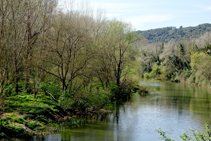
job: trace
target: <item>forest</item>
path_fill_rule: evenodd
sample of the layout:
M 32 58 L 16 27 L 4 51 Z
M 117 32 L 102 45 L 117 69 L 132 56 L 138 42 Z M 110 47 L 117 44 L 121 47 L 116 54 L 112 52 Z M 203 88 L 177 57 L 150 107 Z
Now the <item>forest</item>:
M 91 111 L 102 108 L 106 104 L 115 101 L 128 100 L 132 92 L 131 89 L 137 84 L 138 80 L 136 76 L 138 67 L 137 66 L 138 62 L 136 57 L 137 53 L 134 43 L 141 39 L 132 29 L 130 24 L 115 19 L 109 20 L 105 17 L 103 12 L 100 10 L 95 13 L 88 5 L 82 4 L 77 8 L 73 1 L 66 4 L 66 10 L 58 9 L 56 0 L 0 0 L 0 83 L 0 95 L 1 99 L 0 108 L 0 138 L 4 138 L 17 137 L 26 133 L 35 133 L 35 128 L 57 121 L 62 121 L 73 118 L 76 114 L 81 115 L 86 114 L 88 110 L 92 109 Z
M 211 24 L 205 23 L 207 24 L 201 24 L 195 27 L 183 27 L 181 26 L 178 28 L 172 26 L 161 28 L 154 29 L 143 31 L 137 31 L 137 34 L 141 34 L 142 35 L 149 40 L 150 43 L 162 42 L 166 43 L 172 40 L 179 40 L 191 38 L 198 38 L 207 32 L 210 32 L 211 30 Z

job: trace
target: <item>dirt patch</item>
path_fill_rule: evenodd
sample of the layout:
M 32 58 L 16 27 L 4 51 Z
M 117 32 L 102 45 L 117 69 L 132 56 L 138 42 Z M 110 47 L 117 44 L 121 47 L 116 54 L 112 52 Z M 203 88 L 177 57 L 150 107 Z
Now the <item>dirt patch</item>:
M 23 124 L 15 123 L 17 124 L 23 128 L 25 132 L 32 133 L 34 131 L 24 125 Z
M 1 113 L 0 116 L 0 118 L 6 118 L 12 115 L 13 114 L 15 115 L 13 116 L 16 116 L 20 118 L 21 118 L 25 115 L 19 114 L 21 113 Z
M 0 118 L 6 118 L 10 116 L 12 114 L 8 113 L 2 113 L 0 116 Z

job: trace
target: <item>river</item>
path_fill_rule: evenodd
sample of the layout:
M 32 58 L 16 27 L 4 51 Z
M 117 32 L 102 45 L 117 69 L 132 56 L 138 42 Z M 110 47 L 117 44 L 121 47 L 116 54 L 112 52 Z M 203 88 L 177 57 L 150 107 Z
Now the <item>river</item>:
M 138 94 L 134 94 L 131 100 L 123 104 L 116 107 L 113 114 L 109 114 L 105 116 L 92 117 L 98 120 L 92 120 L 84 126 L 82 127 L 71 129 L 67 129 L 59 133 L 49 135 L 45 137 L 44 141 L 159 141 L 160 135 L 155 130 L 159 128 L 166 132 L 166 135 L 177 141 L 183 140 L 179 136 L 186 132 L 190 132 L 189 129 L 191 128 L 195 128 L 199 131 L 204 131 L 205 127 L 204 126 L 205 123 L 211 125 L 211 93 L 205 88 L 193 86 L 188 85 L 179 83 L 159 82 L 158 83 L 152 82 L 140 82 L 144 85 L 148 86 L 151 92 L 152 93 L 148 96 L 143 97 Z

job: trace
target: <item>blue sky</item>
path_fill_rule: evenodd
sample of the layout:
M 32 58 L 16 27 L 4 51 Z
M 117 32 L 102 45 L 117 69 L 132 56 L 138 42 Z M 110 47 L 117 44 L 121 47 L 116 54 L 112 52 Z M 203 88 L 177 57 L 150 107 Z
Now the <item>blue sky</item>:
M 181 26 L 185 27 L 192 26 L 196 26 L 203 23 L 211 23 L 211 0 L 88 0 L 89 5 L 95 9 L 100 8 L 106 12 L 107 18 L 111 19 L 114 18 L 129 22 L 132 24 L 135 30 L 145 30 L 170 26 L 180 27 Z M 79 1 L 81 0 L 77 0 L 77 2 Z M 82 0 L 85 1 L 87 0 Z

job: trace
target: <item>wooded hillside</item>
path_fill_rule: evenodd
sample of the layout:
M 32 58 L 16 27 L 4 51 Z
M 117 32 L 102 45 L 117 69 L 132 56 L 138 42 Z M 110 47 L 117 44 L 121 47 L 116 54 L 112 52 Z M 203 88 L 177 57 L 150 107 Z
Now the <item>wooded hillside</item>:
M 184 27 L 183 29 L 182 25 L 180 28 L 172 27 L 167 27 L 154 29 L 143 31 L 137 31 L 137 33 L 142 35 L 149 40 L 150 43 L 163 42 L 167 43 L 168 42 L 173 39 L 174 40 L 178 40 L 188 38 L 197 38 L 207 32 L 210 32 L 211 30 L 211 24 L 205 23 L 207 24 L 201 24 L 195 27 Z

